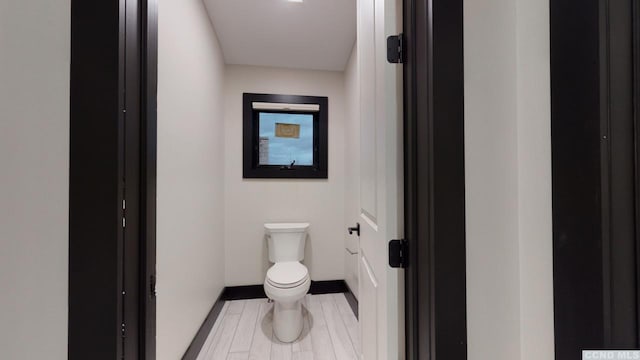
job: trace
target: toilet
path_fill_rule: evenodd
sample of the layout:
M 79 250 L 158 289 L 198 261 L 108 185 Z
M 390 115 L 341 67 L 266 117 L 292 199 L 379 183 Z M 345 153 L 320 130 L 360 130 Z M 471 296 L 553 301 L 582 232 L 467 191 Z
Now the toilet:
M 268 270 L 265 278 L 264 289 L 267 296 L 274 301 L 273 330 L 276 337 L 281 341 L 286 343 L 295 341 L 301 334 L 303 327 L 303 317 L 301 301 L 309 290 L 311 281 L 307 268 L 300 262 L 304 257 L 304 251 L 307 232 L 310 225 L 309 223 L 270 223 L 264 225 L 267 237 L 269 259 L 274 265 Z

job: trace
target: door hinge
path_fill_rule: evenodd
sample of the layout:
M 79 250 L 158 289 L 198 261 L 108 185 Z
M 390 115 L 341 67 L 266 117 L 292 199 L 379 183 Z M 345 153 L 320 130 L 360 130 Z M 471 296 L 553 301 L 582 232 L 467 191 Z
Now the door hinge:
M 404 38 L 402 32 L 398 35 L 390 36 L 387 39 L 387 59 L 389 63 L 395 64 L 404 62 L 405 51 L 404 46 Z
M 391 240 L 389 243 L 389 265 L 393 268 L 406 268 L 408 264 L 408 245 L 406 240 L 401 239 L 399 240 Z

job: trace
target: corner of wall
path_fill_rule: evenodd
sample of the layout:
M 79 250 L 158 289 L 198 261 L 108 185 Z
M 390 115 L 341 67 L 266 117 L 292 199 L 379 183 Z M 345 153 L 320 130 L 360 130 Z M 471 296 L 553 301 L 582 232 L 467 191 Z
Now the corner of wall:
M 345 192 L 344 201 L 345 215 L 344 219 L 345 227 L 352 226 L 358 221 L 359 209 L 359 201 L 360 187 L 358 174 L 356 172 L 358 169 L 353 164 L 359 164 L 359 140 L 354 139 L 347 141 L 345 152 L 347 158 L 345 162 Z M 345 133 L 358 134 L 360 125 L 359 114 L 359 88 L 357 60 L 357 44 L 354 44 L 351 55 L 346 66 L 344 74 L 344 80 L 346 111 L 346 118 Z M 344 249 L 344 265 L 345 281 L 353 293 L 356 298 L 359 296 L 358 291 L 359 284 L 358 273 L 358 255 L 352 255 Z M 359 252 L 359 242 L 358 238 L 345 232 L 344 247 L 352 252 Z
M 554 350 L 553 327 L 553 277 L 551 201 L 549 10 L 548 3 L 532 0 L 503 1 L 481 0 L 465 3 L 465 128 L 467 188 L 467 221 L 469 358 L 522 359 L 553 358 Z M 491 84 L 491 93 L 487 93 L 487 84 Z M 494 331 L 487 331 L 488 321 Z

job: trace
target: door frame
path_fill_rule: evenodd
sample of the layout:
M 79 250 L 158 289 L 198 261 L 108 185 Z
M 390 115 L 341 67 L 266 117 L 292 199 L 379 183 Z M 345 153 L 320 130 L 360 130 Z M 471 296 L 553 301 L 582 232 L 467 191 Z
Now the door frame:
M 126 354 L 128 358 L 155 359 L 155 321 L 156 205 L 158 0 L 123 0 L 102 3 L 74 0 L 72 6 L 71 118 L 69 256 L 69 359 L 112 359 L 124 356 L 121 325 L 125 317 L 124 304 L 121 295 L 127 274 L 123 274 L 124 263 L 122 219 L 125 215 L 121 205 L 125 197 L 138 201 L 137 214 L 127 214 L 127 224 L 138 228 L 140 241 L 137 278 L 139 286 L 139 306 L 127 316 L 137 316 L 140 324 L 138 354 Z M 409 260 L 405 275 L 405 324 L 406 358 L 414 360 L 466 359 L 466 281 L 465 228 L 463 11 L 463 0 L 403 0 L 403 22 L 406 51 L 404 69 L 404 158 L 405 236 L 409 249 Z M 138 114 L 127 114 L 127 120 L 135 119 L 140 136 L 126 138 L 125 107 L 127 89 L 139 106 Z M 122 181 L 127 160 L 138 163 L 138 183 L 125 193 Z M 141 61 L 126 65 L 126 51 L 135 52 Z M 139 34 L 134 39 L 127 35 L 125 23 Z M 135 9 L 135 16 L 123 9 Z
M 404 0 L 404 35 L 407 46 L 404 68 L 404 86 L 405 230 L 409 256 L 405 280 L 405 296 L 406 358 L 412 360 L 467 359 L 466 304 L 465 189 L 464 134 L 464 85 L 463 0 Z
M 157 94 L 158 72 L 158 0 L 143 0 L 141 25 L 143 29 L 142 42 L 142 59 L 141 67 L 144 84 L 142 88 L 142 102 L 144 106 L 142 118 L 142 127 L 144 134 L 141 139 L 142 182 L 140 195 L 143 203 L 143 209 L 141 217 L 143 232 L 141 236 L 144 241 L 141 279 L 145 295 L 141 300 L 141 315 L 144 325 L 144 329 L 140 341 L 143 342 L 144 354 L 141 359 L 152 360 L 156 359 L 156 230 L 157 154 Z
M 70 126 L 69 227 L 69 295 L 68 330 L 68 356 L 70 360 L 94 358 L 99 359 L 117 359 L 122 352 L 122 342 L 118 340 L 118 324 L 122 317 L 122 305 L 117 294 L 122 289 L 120 256 L 123 236 L 121 229 L 116 225 L 122 217 L 122 209 L 115 204 L 124 196 L 118 180 L 123 176 L 120 161 L 120 136 L 122 124 L 120 80 L 112 74 L 120 74 L 120 32 L 119 2 L 104 2 L 76 1 L 72 4 L 71 19 Z M 93 47 L 94 42 L 100 44 L 100 50 Z M 94 71 L 97 67 L 106 71 Z
M 74 0 L 71 5 L 71 25 L 69 239 L 69 272 L 68 359 L 155 359 L 155 249 L 156 149 L 157 27 L 157 0 L 124 0 L 101 2 Z

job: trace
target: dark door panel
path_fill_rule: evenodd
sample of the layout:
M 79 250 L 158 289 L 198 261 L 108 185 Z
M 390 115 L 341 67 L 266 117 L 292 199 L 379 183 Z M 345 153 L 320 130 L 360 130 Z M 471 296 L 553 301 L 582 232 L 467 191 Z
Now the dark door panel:
M 552 151 L 555 345 L 557 359 L 581 359 L 581 349 L 630 349 L 638 347 L 638 247 L 637 236 L 638 197 L 637 116 L 638 93 L 633 84 L 639 58 L 634 55 L 634 11 L 635 1 L 573 0 L 551 0 Z

